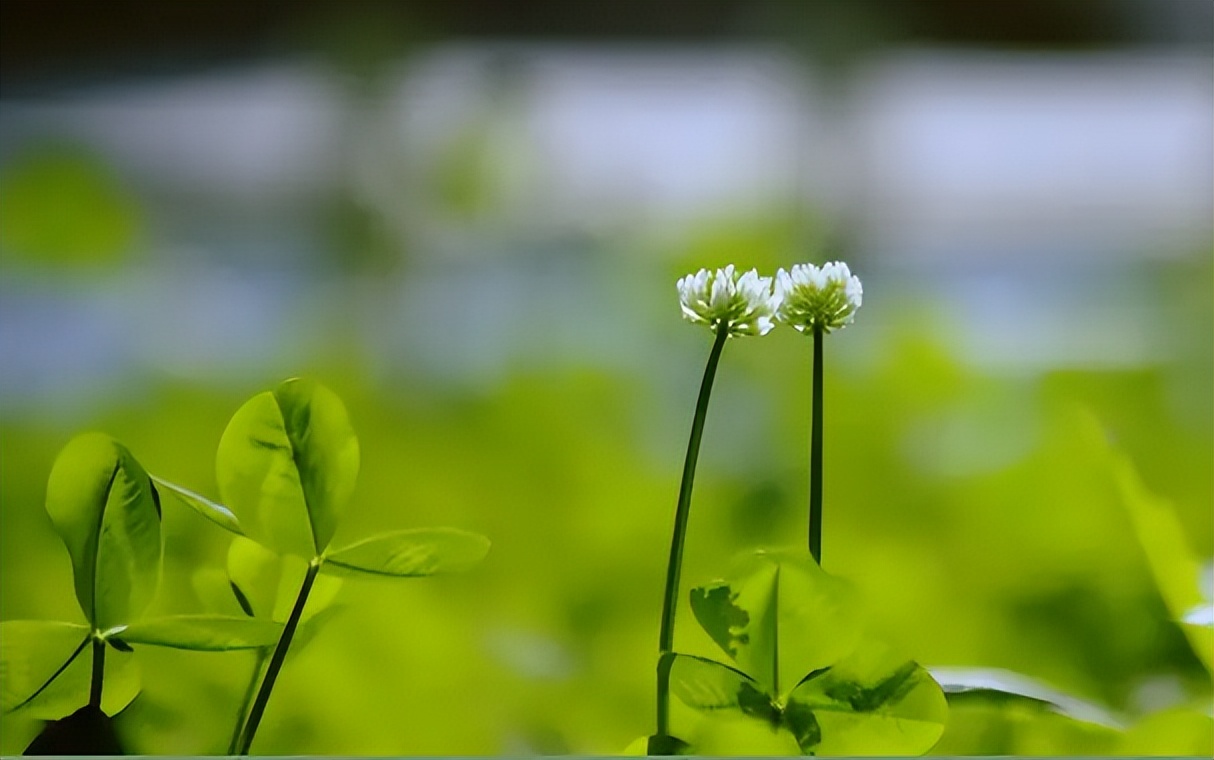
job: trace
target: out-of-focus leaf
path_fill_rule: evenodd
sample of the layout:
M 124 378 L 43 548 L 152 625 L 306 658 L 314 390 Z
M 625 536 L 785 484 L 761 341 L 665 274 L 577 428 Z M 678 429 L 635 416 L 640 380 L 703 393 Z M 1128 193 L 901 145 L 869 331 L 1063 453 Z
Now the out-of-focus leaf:
M 632 742 L 621 752 L 621 756 L 671 756 L 691 754 L 692 747 L 687 743 L 675 737 L 667 735 L 654 735 L 640 737 Z
M 151 600 L 159 581 L 161 562 L 160 499 L 147 473 L 125 447 L 101 433 L 88 433 L 75 437 L 60 453 L 53 466 L 47 486 L 46 509 L 72 558 L 76 595 L 88 621 L 101 630 L 132 622 Z
M 238 535 L 243 535 L 239 522 L 231 511 L 226 507 L 184 487 L 168 481 L 155 475 L 151 475 L 153 482 L 163 490 L 174 496 L 181 502 L 199 514 L 222 528 Z
M 1028 676 L 999 669 L 965 668 L 930 668 L 929 672 L 941 686 L 950 704 L 971 700 L 1001 703 L 1012 701 L 1025 701 L 1070 718 L 1113 728 L 1120 728 L 1124 722 L 1108 709 L 1062 692 Z
M 52 621 L 7 621 L 0 624 L 0 711 L 9 712 L 32 698 L 50 684 L 87 646 L 89 639 L 88 626 Z
M 217 477 L 222 500 L 233 511 L 246 535 L 275 550 L 309 559 L 324 552 L 353 490 L 359 470 L 359 446 L 343 404 L 337 396 L 317 382 L 304 379 L 290 379 L 271 391 L 254 396 L 235 413 L 220 441 L 216 463 Z
M 1075 720 L 1052 711 L 1039 703 L 1028 700 L 1004 700 L 968 698 L 956 701 L 950 699 L 949 718 L 944 734 L 931 751 L 933 755 L 946 756 L 975 755 L 1082 755 L 1086 756 L 1114 754 L 1122 732 L 1099 724 Z
M 1203 594 L 1201 588 L 1202 567 L 1188 546 L 1183 529 L 1168 502 L 1149 492 L 1128 458 L 1117 456 L 1112 460 L 1116 482 L 1155 581 L 1167 608 L 1187 637 L 1194 651 L 1210 673 L 1214 675 L 1214 628 L 1186 621 L 1186 617 L 1196 608 L 1212 604 Z
M 770 722 L 751 717 L 740 713 L 727 711 L 715 715 L 699 724 L 690 738 L 696 756 L 796 756 L 801 754 L 798 744 L 787 730 Z
M 245 617 L 231 617 L 215 615 L 183 615 L 139 621 L 112 633 L 128 644 L 141 644 L 199 651 L 224 651 L 261 648 L 275 643 L 282 631 L 282 625 L 276 622 Z
M 0 625 L 0 706 L 4 712 L 19 712 L 32 718 L 55 720 L 70 714 L 89 699 L 92 657 L 87 626 L 51 621 L 6 621 Z M 139 671 L 132 655 L 111 649 L 106 656 L 102 707 L 109 715 L 119 712 L 138 694 L 140 687 Z
M 281 557 L 249 538 L 237 537 L 230 543 L 227 558 L 227 571 L 230 584 L 243 595 L 254 615 L 269 619 L 274 616 L 283 574 L 283 561 Z
M 378 535 L 328 553 L 325 559 L 324 569 L 397 577 L 416 577 L 465 571 L 479 563 L 489 553 L 490 541 L 482 535 L 451 528 L 425 528 L 404 530 Z
M 915 755 L 925 753 L 938 741 L 943 732 L 948 715 L 948 707 L 942 690 L 925 669 L 895 653 L 885 645 L 869 641 L 859 646 L 852 653 L 817 676 L 806 679 L 790 696 L 786 717 L 805 752 L 826 755 Z M 811 719 L 815 722 L 811 727 L 804 724 Z
M 851 585 L 824 572 L 805 551 L 760 551 L 746 556 L 729 578 L 691 591 L 691 608 L 701 626 L 726 653 L 767 692 L 780 697 L 791 691 L 806 674 L 830 665 L 851 651 L 859 640 L 862 619 L 856 595 Z
M 227 573 L 216 567 L 202 567 L 195 570 L 191 578 L 193 590 L 200 600 L 203 610 L 208 613 L 229 616 L 246 614 L 233 592 L 232 585 Z
M 332 620 L 343 612 L 345 608 L 343 605 L 333 605 L 324 607 L 308 617 L 302 620 L 292 641 L 286 657 L 288 662 L 303 651 L 319 634 L 328 624 Z
M 24 755 L 88 756 L 95 755 L 117 756 L 125 754 L 113 726 L 112 719 L 102 710 L 96 707 L 86 706 L 78 709 L 67 717 L 50 722 L 25 750 Z
M 684 704 L 696 709 L 709 711 L 736 709 L 753 716 L 772 720 L 776 715 L 776 710 L 772 704 L 771 699 L 754 680 L 742 672 L 717 662 L 695 656 L 675 654 L 670 667 L 670 689 Z
M 1133 756 L 1168 755 L 1177 756 L 1214 757 L 1214 718 L 1193 709 L 1174 708 L 1149 715 L 1130 728 L 1122 737 L 1112 754 Z

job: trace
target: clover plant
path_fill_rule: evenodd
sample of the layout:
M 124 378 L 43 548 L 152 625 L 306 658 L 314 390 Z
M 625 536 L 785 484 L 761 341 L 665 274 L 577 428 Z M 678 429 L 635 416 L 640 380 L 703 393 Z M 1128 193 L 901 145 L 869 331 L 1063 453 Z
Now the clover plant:
M 255 669 L 256 689 L 230 748 L 236 754 L 248 754 L 283 665 L 300 628 L 306 606 L 322 572 L 404 578 L 463 571 L 479 563 L 488 554 L 489 540 L 477 534 L 450 528 L 407 529 L 380 534 L 335 549 L 329 546 L 355 487 L 360 464 L 359 444 L 341 400 L 331 391 L 315 381 L 296 378 L 252 398 L 236 411 L 221 438 L 216 457 L 216 473 L 222 504 L 174 484 L 169 491 L 218 524 L 244 536 L 277 555 L 299 558 L 307 566 L 273 647 Z M 250 620 L 274 622 L 275 609 L 264 602 L 253 603 L 259 595 L 257 580 L 242 581 L 242 562 L 229 556 L 231 590 Z M 271 565 L 262 559 L 250 559 L 248 564 L 263 568 L 249 573 L 252 578 Z M 246 543 L 236 556 L 254 556 Z

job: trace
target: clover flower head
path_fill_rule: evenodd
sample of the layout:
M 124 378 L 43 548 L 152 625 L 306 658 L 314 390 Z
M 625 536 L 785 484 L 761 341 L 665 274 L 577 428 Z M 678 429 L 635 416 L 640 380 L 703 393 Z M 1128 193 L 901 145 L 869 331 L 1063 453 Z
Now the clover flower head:
M 779 302 L 776 318 L 799 331 L 811 333 L 818 328 L 827 333 L 850 324 L 862 302 L 863 290 L 860 280 L 851 273 L 845 262 L 830 262 L 820 267 L 810 264 L 795 264 L 789 272 L 781 268 L 776 274 L 775 295 Z
M 715 331 L 724 323 L 730 336 L 763 335 L 770 331 L 774 325 L 773 318 L 780 301 L 773 295 L 773 281 L 771 277 L 760 277 L 754 268 L 738 276 L 732 264 L 714 271 L 703 269 L 678 280 L 677 288 L 684 317 L 694 323 L 707 325 Z

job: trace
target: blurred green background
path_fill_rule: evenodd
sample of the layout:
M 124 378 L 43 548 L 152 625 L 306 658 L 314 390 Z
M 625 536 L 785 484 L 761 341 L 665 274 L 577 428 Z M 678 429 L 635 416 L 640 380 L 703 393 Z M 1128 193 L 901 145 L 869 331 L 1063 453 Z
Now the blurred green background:
M 0 102 L 0 619 L 78 619 L 68 559 L 42 507 L 53 457 L 75 432 L 100 429 L 123 441 L 150 471 L 215 498 L 214 451 L 229 417 L 246 398 L 292 375 L 313 375 L 344 398 L 363 448 L 362 477 L 336 543 L 393 528 L 451 524 L 490 536 L 490 558 L 470 575 L 413 581 L 346 580 L 341 613 L 282 675 L 253 750 L 259 753 L 382 754 L 613 753 L 652 729 L 658 616 L 682 455 L 711 333 L 681 320 L 673 282 L 688 271 L 731 263 L 769 273 L 797 262 L 845 259 L 865 283 L 865 303 L 853 326 L 827 339 L 824 567 L 861 585 L 881 633 L 927 665 L 1007 667 L 1146 723 L 1129 744 L 1052 716 L 959 711 L 938 751 L 956 753 L 1196 752 L 1210 744 L 1210 677 L 1164 606 L 1116 480 L 1115 457 L 1128 455 L 1149 491 L 1166 499 L 1195 558 L 1214 556 L 1214 268 L 1211 261 L 1211 7 L 1203 2 L 824 2 L 520 3 L 508 11 L 486 2 L 91 4 L 61 1 L 4 3 Z M 758 545 L 801 545 L 806 529 L 810 344 L 791 330 L 728 344 L 710 408 L 687 542 L 684 590 L 721 575 L 736 553 Z M 140 754 L 223 751 L 253 655 L 140 650 L 144 692 L 118 720 L 126 742 Z M 197 566 L 223 566 L 229 536 L 175 503 L 165 503 L 166 566 L 156 610 L 201 611 L 190 577 Z M 0 753 L 20 753 L 39 725 L 18 715 L 0 717 Z M 714 645 L 695 625 L 683 598 L 676 649 L 713 657 Z M 693 732 L 698 717 L 676 704 L 674 731 Z

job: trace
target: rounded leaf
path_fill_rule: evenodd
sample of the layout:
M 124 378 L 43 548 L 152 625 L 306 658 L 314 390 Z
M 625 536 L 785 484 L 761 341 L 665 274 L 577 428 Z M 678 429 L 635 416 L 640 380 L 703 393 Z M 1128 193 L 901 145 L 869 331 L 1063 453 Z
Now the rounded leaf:
M 764 693 L 754 680 L 740 671 L 709 659 L 688 655 L 674 654 L 670 669 L 670 689 L 684 704 L 697 710 L 708 711 L 735 709 L 750 715 L 770 720 L 778 715 L 768 694 Z
M 451 528 L 424 528 L 403 530 L 374 536 L 326 554 L 324 569 L 394 577 L 417 577 L 465 571 L 479 563 L 489 553 L 490 540 L 478 534 Z
M 125 447 L 101 433 L 80 434 L 66 445 L 55 461 L 48 481 L 46 508 L 56 530 L 67 547 L 72 561 L 76 595 L 84 614 L 96 629 L 107 629 L 133 621 L 152 599 L 159 581 L 161 565 L 160 503 L 158 494 L 147 473 Z
M 91 651 L 88 626 L 53 621 L 6 621 L 0 624 L 0 711 L 19 712 L 32 718 L 54 720 L 68 715 L 88 701 L 91 676 Z M 132 655 L 110 649 L 106 656 L 102 708 L 109 714 L 116 714 L 134 699 L 140 689 L 139 671 Z
M 929 751 L 943 733 L 949 710 L 943 691 L 923 667 L 898 655 L 884 644 L 867 640 L 845 658 L 829 668 L 806 679 L 792 692 L 785 710 L 785 721 L 805 752 L 821 755 L 917 755 Z
M 731 658 L 768 693 L 781 697 L 793 689 L 808 673 L 831 665 L 856 647 L 862 628 L 862 617 L 857 594 L 849 583 L 825 573 L 806 551 L 759 551 L 744 557 L 729 579 L 691 590 L 691 606 L 698 623 Z
M 276 644 L 284 626 L 273 621 L 220 615 L 181 615 L 141 621 L 113 633 L 126 644 L 140 644 L 199 651 L 225 651 L 245 649 L 255 649 Z

